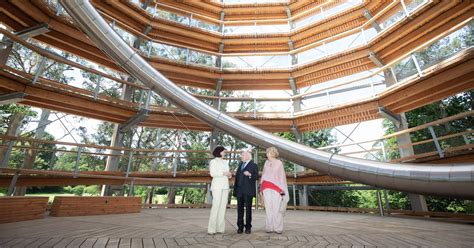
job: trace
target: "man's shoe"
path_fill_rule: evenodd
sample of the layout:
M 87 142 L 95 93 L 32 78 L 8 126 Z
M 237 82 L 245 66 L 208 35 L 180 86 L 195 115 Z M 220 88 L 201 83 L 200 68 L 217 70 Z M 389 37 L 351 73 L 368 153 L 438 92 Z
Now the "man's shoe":
M 250 229 L 246 229 L 245 232 L 246 234 L 250 234 L 251 232 L 251 230 Z
M 243 229 L 238 229 L 237 232 L 238 233 L 240 234 L 243 233 Z

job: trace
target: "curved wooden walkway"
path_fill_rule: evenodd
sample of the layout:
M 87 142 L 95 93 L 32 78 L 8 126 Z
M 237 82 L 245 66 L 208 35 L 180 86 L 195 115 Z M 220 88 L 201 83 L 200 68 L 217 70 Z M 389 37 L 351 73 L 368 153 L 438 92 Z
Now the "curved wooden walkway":
M 227 221 L 226 233 L 212 236 L 206 234 L 209 209 L 143 209 L 141 213 L 134 214 L 76 217 L 48 217 L 44 219 L 0 225 L 0 247 L 474 247 L 474 226 L 469 224 L 451 223 L 426 219 L 387 217 L 363 214 L 297 211 L 289 211 L 285 217 L 285 232 L 281 235 L 263 232 L 264 210 L 254 211 L 253 234 L 236 234 L 236 210 L 228 208 L 226 217 Z

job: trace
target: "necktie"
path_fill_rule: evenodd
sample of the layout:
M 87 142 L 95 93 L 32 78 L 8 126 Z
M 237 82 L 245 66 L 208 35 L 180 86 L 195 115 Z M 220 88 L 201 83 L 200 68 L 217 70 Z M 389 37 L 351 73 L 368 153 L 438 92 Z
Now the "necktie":
M 244 162 L 241 168 L 242 172 L 244 170 L 248 162 Z

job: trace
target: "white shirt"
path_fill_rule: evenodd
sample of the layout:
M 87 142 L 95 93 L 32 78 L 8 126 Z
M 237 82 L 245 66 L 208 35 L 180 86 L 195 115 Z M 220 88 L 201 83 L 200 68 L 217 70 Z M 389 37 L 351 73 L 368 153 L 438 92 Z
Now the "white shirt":
M 215 158 L 210 161 L 209 171 L 210 169 L 210 176 L 213 178 L 211 184 L 211 190 L 224 189 L 229 189 L 229 181 L 228 177 L 224 175 L 224 172 L 229 172 L 229 167 L 228 163 L 221 158 Z

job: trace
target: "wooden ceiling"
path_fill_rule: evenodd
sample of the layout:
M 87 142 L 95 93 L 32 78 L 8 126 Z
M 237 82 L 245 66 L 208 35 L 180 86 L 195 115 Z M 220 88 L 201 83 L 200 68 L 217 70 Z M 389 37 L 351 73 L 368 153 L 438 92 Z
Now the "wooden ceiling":
M 474 50 L 470 49 L 446 61 L 430 68 L 422 78 L 415 77 L 401 84 L 397 84 L 375 97 L 355 101 L 325 109 L 307 110 L 301 113 L 297 112 L 292 116 L 288 114 L 255 113 L 246 113 L 238 112 L 229 114 L 259 128 L 272 132 L 281 132 L 290 131 L 293 125 L 302 131 L 308 131 L 334 127 L 342 125 L 380 118 L 379 107 L 384 107 L 394 113 L 405 112 L 455 94 L 474 88 Z M 116 123 L 123 123 L 138 113 L 138 104 L 102 95 L 95 99 L 94 92 L 55 82 L 41 77 L 37 84 L 31 84 L 33 76 L 4 66 L 0 71 L 0 93 L 22 92 L 26 93 L 26 98 L 20 103 L 24 104 Z M 176 109 L 152 106 L 150 115 L 139 125 L 153 127 L 210 131 L 212 127 Z
M 222 90 L 287 90 L 291 89 L 288 78 L 294 78 L 298 89 L 338 78 L 373 69 L 377 67 L 368 57 L 369 52 L 375 52 L 383 63 L 389 63 L 424 43 L 449 31 L 451 27 L 472 17 L 472 3 L 467 1 L 433 1 L 410 18 L 398 23 L 367 44 L 348 51 L 337 53 L 291 69 L 273 70 L 220 70 L 214 67 L 200 66 L 157 57 L 147 58 L 154 67 L 178 84 L 209 89 L 214 89 L 218 79 L 223 79 Z M 116 70 L 120 70 L 110 59 L 94 46 L 90 40 L 65 19 L 57 16 L 45 6 L 43 0 L 32 0 L 28 1 L 1 1 L 0 21 L 16 31 L 42 23 L 48 23 L 51 31 L 35 38 L 40 41 Z M 240 37 L 235 40 L 243 40 L 242 44 L 234 43 L 230 37 L 214 37 L 208 32 L 185 26 L 156 19 L 153 23 L 160 26 L 154 26 L 149 35 L 159 42 L 173 37 L 183 45 L 192 47 L 202 41 L 213 42 L 205 49 L 216 52 L 219 42 L 230 42 L 224 49 L 234 46 L 240 51 L 245 48 L 245 42 L 261 44 L 256 37 Z M 304 46 L 310 43 L 348 30 L 362 22 L 361 11 L 348 13 L 344 12 L 318 25 L 309 27 L 291 35 L 296 47 Z M 115 14 L 117 18 L 133 18 L 126 22 L 129 27 L 139 33 L 143 31 L 144 25 L 139 23 L 137 19 L 147 18 L 128 2 L 110 1 L 95 1 L 97 7 L 109 15 Z M 261 42 L 273 52 L 278 52 L 280 48 L 288 52 L 288 48 L 283 49 L 280 45 L 288 46 L 289 37 L 274 37 L 270 35 L 262 35 Z M 373 8 L 374 15 L 388 3 L 381 1 L 367 2 L 365 8 Z M 118 6 L 129 8 L 136 15 L 119 15 Z M 163 37 L 153 37 L 153 32 L 161 33 L 170 31 Z M 282 39 L 278 45 L 273 44 L 274 39 Z M 347 28 L 336 28 L 339 24 Z M 185 1 L 188 6 L 197 7 Z M 246 52 L 252 52 L 256 50 L 246 50 Z M 149 19 L 144 23 L 150 23 Z

